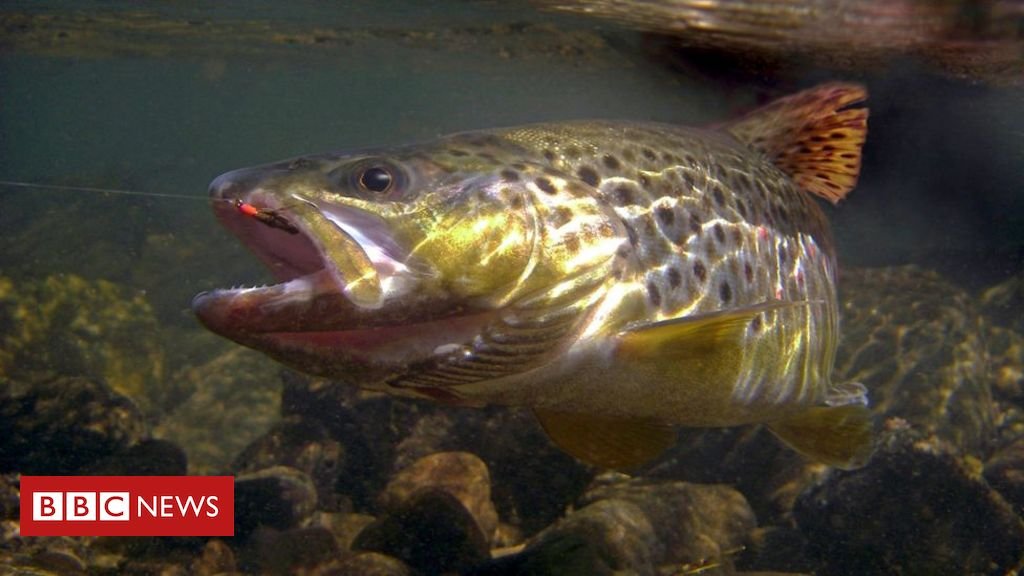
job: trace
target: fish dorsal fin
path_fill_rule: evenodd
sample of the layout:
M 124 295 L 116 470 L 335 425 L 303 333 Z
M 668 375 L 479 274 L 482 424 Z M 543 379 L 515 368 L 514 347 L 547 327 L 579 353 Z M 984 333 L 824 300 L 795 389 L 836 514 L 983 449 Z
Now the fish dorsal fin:
M 861 467 L 869 460 L 873 450 L 873 434 L 870 410 L 860 402 L 839 406 L 826 406 L 810 408 L 784 420 L 773 422 L 768 425 L 769 429 L 784 442 L 807 456 L 828 465 L 848 470 Z
M 652 460 L 674 444 L 676 437 L 674 429 L 669 425 L 654 421 L 642 419 L 619 418 L 575 413 L 559 412 L 536 408 L 534 412 L 548 436 L 559 448 L 582 461 L 596 466 L 618 470 L 627 470 Z
M 861 165 L 861 149 L 866 138 L 868 111 L 865 107 L 850 108 L 867 99 L 865 87 L 856 84 L 828 83 L 775 101 L 725 125 L 725 129 L 742 142 L 765 153 L 777 167 L 790 176 L 800 188 L 836 203 L 847 195 L 856 185 Z

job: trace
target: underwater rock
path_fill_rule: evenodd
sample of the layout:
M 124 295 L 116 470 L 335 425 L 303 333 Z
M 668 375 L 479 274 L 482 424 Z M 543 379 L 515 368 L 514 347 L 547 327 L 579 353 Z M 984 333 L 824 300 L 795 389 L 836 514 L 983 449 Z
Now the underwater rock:
M 290 419 L 279 423 L 263 436 L 248 446 L 237 458 L 232 468 L 235 474 L 246 474 L 274 466 L 287 466 L 305 473 L 316 487 L 319 510 L 334 511 L 344 509 L 343 496 L 335 491 L 339 479 L 346 470 L 346 448 L 331 437 L 318 423 Z
M 817 573 L 825 575 L 900 574 L 1004 574 L 1020 566 L 1024 558 L 1024 525 L 1009 504 L 983 480 L 977 460 L 963 457 L 946 442 L 893 419 L 881 439 L 879 449 L 870 465 L 856 471 L 834 471 L 800 495 L 793 512 L 799 527 L 808 540 L 808 552 L 822 563 Z
M 141 440 L 147 432 L 143 417 L 131 400 L 113 391 L 104 383 L 85 378 L 58 377 L 31 383 L 7 380 L 0 387 L 0 467 L 0 472 L 49 475 L 70 474 L 121 451 Z
M 1013 330 L 1020 334 L 1024 334 L 1024 273 L 1018 273 L 1017 275 L 985 290 L 981 296 L 981 310 L 990 320 L 995 325 Z
M 723 485 L 703 485 L 680 482 L 663 482 L 640 479 L 620 480 L 615 473 L 600 476 L 577 504 L 582 507 L 602 501 L 619 500 L 632 503 L 640 508 L 656 530 L 661 548 L 660 564 L 668 564 L 694 562 L 709 558 L 722 558 L 742 548 L 756 524 L 756 519 L 744 496 L 731 487 Z
M 989 370 L 993 396 L 996 400 L 1006 404 L 1024 408 L 1024 336 L 1016 331 L 995 326 L 990 326 L 985 337 L 989 354 Z
M 838 382 L 855 381 L 866 385 L 873 412 L 878 416 L 902 418 L 926 435 L 934 434 L 964 454 L 982 455 L 989 449 L 994 427 L 991 389 L 986 368 L 987 355 L 982 336 L 984 325 L 973 298 L 935 273 L 912 266 L 874 269 L 845 269 L 840 280 L 842 329 L 843 339 L 838 351 L 833 381 Z
M 200 556 L 193 561 L 190 567 L 190 573 L 200 576 L 213 576 L 219 574 L 235 572 L 236 568 L 235 556 L 231 548 L 220 539 L 212 539 L 206 543 Z
M 155 427 L 153 436 L 173 442 L 186 450 L 191 474 L 223 473 L 243 449 L 267 430 L 279 419 L 281 368 L 270 359 L 240 347 L 230 347 L 226 352 L 199 366 L 185 369 L 176 373 L 175 378 L 194 393 L 182 402 Z
M 357 469 L 345 475 L 337 491 L 351 495 L 356 509 L 369 510 L 375 505 L 373 498 L 382 491 L 390 476 L 424 457 L 437 452 L 456 451 L 469 452 L 483 460 L 491 474 L 491 498 L 500 516 L 527 534 L 538 532 L 559 517 L 567 504 L 581 494 L 593 475 L 592 470 L 553 446 L 529 411 L 496 407 L 477 409 L 445 407 L 433 403 L 396 399 L 377 393 L 356 391 L 352 388 L 287 372 L 282 402 L 282 413 L 318 422 L 346 447 L 350 462 L 358 463 Z
M 164 353 L 158 337 L 158 327 L 151 308 L 142 294 L 103 280 L 90 281 L 74 275 L 61 274 L 34 281 L 15 281 L 0 276 L 0 349 L 0 374 L 15 380 L 32 381 L 60 376 L 80 376 L 104 381 L 115 391 L 131 398 L 146 414 L 157 413 L 166 399 L 175 394 L 174 381 L 165 379 Z
M 382 508 L 388 511 L 396 510 L 421 492 L 434 489 L 438 489 L 453 495 L 473 517 L 488 543 L 492 541 L 498 522 L 498 516 L 490 496 L 490 477 L 486 464 L 473 454 L 462 452 L 442 452 L 422 458 L 395 475 L 379 498 Z
M 321 526 L 330 531 L 333 535 L 340 551 L 346 552 L 351 550 L 353 543 L 362 530 L 374 522 L 376 518 L 367 514 L 355 513 L 321 512 L 317 511 L 309 523 L 312 526 Z
M 741 494 L 726 486 L 623 479 L 619 474 L 609 473 L 598 478 L 596 484 L 579 500 L 580 508 L 537 535 L 520 554 L 501 559 L 479 568 L 478 574 L 608 574 L 619 571 L 643 575 L 655 575 L 661 566 L 700 563 L 710 559 L 724 566 L 731 566 L 730 556 L 740 549 L 755 526 L 754 515 Z
M 235 479 L 235 537 L 247 538 L 257 527 L 264 526 L 282 531 L 296 526 L 313 513 L 317 504 L 317 493 L 312 481 L 303 472 L 284 466 L 277 466 L 256 472 L 239 476 Z
M 9 533 L 5 530 L 0 541 L 0 574 L 51 575 L 69 575 L 74 576 L 87 574 L 90 557 L 89 545 L 94 538 L 48 537 L 23 537 L 17 534 L 17 523 L 11 522 L 13 530 Z
M 984 464 L 984 477 L 993 488 L 1014 505 L 1019 514 L 1024 513 L 1024 435 L 1015 441 L 1003 447 L 998 451 Z
M 413 572 L 408 565 L 397 559 L 386 555 L 374 552 L 363 552 L 340 561 L 334 562 L 315 571 L 312 576 L 413 576 Z
M 396 557 L 420 572 L 430 574 L 465 570 L 488 557 L 487 540 L 473 517 L 456 497 L 441 489 L 434 488 L 421 491 L 400 504 L 391 512 L 365 528 L 357 537 L 353 545 L 353 550 L 372 551 Z
M 87 466 L 80 472 L 87 475 L 145 475 L 162 476 L 185 475 L 188 469 L 187 458 L 183 449 L 175 444 L 164 440 L 148 439 L 140 442 L 95 463 Z
M 418 408 L 418 403 L 393 403 L 382 394 L 362 393 L 354 387 L 319 379 L 313 379 L 292 371 L 282 371 L 284 386 L 281 398 L 281 412 L 284 418 L 315 424 L 345 449 L 345 465 L 339 468 L 334 493 L 348 496 L 357 508 L 365 510 L 374 508 L 376 495 L 384 488 L 395 452 L 395 447 L 414 422 L 416 415 L 402 416 Z
M 257 529 L 250 538 L 246 552 L 240 563 L 243 573 L 274 574 L 291 574 L 304 572 L 334 559 L 338 556 L 337 545 L 332 534 L 322 526 L 292 528 L 285 531 L 262 528 Z

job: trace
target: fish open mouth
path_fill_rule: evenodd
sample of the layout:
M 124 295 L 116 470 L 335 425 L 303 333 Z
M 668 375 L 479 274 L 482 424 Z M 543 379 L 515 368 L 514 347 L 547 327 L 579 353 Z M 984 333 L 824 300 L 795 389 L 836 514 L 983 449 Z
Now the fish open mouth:
M 414 284 L 414 275 L 405 262 L 409 255 L 393 241 L 385 223 L 375 216 L 352 207 L 329 205 L 296 195 L 289 197 L 266 192 L 259 188 L 239 192 L 230 179 L 224 184 L 218 179 L 211 188 L 215 214 L 219 221 L 245 244 L 267 267 L 279 283 L 268 286 L 213 290 L 195 296 L 192 306 L 199 319 L 212 330 L 237 340 L 243 336 L 296 331 L 328 331 L 378 325 L 387 314 L 370 314 L 382 307 L 387 300 L 401 297 Z
M 342 372 L 371 381 L 387 371 L 387 366 L 430 357 L 452 345 L 471 341 L 483 325 L 493 320 L 494 311 L 466 310 L 460 303 L 429 297 L 416 288 L 425 272 L 410 263 L 409 252 L 395 242 L 385 221 L 357 208 L 314 200 L 297 194 L 288 196 L 245 185 L 229 173 L 211 185 L 215 216 L 265 264 L 279 283 L 267 286 L 212 290 L 195 296 L 191 306 L 198 319 L 211 331 L 309 372 L 335 376 Z

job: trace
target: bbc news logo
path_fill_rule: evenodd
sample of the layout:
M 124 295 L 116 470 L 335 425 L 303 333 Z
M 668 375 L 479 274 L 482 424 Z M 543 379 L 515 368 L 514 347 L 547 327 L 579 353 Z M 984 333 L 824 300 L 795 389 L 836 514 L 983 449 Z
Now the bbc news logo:
M 230 476 L 107 476 L 81 477 L 58 476 L 21 476 L 20 532 L 22 536 L 234 536 L 234 479 Z

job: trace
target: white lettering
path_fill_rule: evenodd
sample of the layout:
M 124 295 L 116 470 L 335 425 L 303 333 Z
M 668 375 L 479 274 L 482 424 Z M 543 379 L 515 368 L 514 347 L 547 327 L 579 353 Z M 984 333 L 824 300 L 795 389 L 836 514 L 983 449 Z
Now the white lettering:
M 129 509 L 130 494 L 127 492 L 100 492 L 99 497 L 99 519 L 102 521 L 126 521 L 130 520 Z
M 174 518 L 174 501 L 176 498 L 169 495 L 165 495 L 160 497 L 161 504 L 160 509 L 160 517 L 165 518 Z
M 143 509 L 145 509 L 150 517 L 157 517 L 157 497 L 153 497 L 152 502 L 147 502 L 147 500 L 140 496 L 137 501 L 138 505 L 137 510 L 137 517 L 143 517 Z
M 67 492 L 65 501 L 66 519 L 69 521 L 91 521 L 96 520 L 96 498 L 97 496 L 95 492 Z
M 193 496 L 189 495 L 183 503 L 177 495 L 175 498 L 177 500 L 179 509 L 181 513 L 182 517 L 187 517 L 189 508 L 192 510 L 192 515 L 198 517 L 199 515 L 199 509 L 202 508 L 206 497 L 202 497 L 198 502 L 195 501 Z
M 206 516 L 210 518 L 216 518 L 219 514 L 219 509 L 217 505 L 218 497 L 216 496 L 209 496 L 206 501 L 209 509 L 211 509 L 206 511 Z
M 35 492 L 33 495 L 33 521 L 63 521 L 63 504 L 64 494 L 61 492 Z

